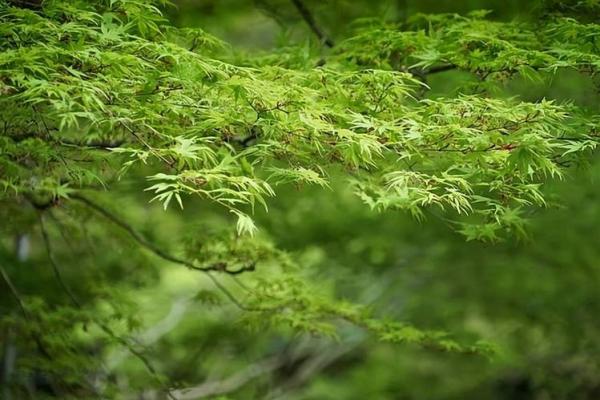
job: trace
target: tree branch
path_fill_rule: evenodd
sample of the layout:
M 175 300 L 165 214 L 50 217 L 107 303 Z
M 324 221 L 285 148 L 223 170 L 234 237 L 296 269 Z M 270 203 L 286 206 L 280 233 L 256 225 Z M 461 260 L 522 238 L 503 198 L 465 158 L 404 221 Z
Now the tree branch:
M 146 239 L 130 225 L 106 209 L 92 201 L 78 194 L 72 194 L 71 198 L 79 201 L 100 214 L 129 233 L 133 239 L 159 257 L 165 260 L 185 266 L 191 269 L 200 271 L 205 273 L 217 288 L 234 304 L 239 308 L 245 311 L 265 311 L 260 309 L 248 307 L 243 304 L 222 284 L 210 273 L 213 272 L 223 272 L 232 275 L 237 275 L 247 271 L 252 271 L 256 268 L 254 263 L 235 271 L 226 270 L 227 263 L 218 263 L 204 268 L 197 266 L 186 260 L 180 259 L 170 254 L 165 252 Z
M 429 68 L 424 71 L 424 73 L 428 75 L 431 74 L 439 73 L 456 69 L 458 68 L 456 65 L 452 64 L 445 64 L 441 65 L 435 66 Z
M 92 149 L 105 150 L 109 151 L 114 148 L 118 148 L 126 142 L 122 139 L 117 139 L 101 141 L 95 141 L 87 143 L 83 142 L 76 141 L 64 138 L 61 139 L 57 139 L 57 143 L 65 147 L 71 147 L 85 149 Z
M 334 43 L 332 39 L 327 36 L 324 32 L 318 25 L 315 20 L 312 14 L 301 0 L 291 0 L 294 5 L 306 23 L 313 32 L 319 39 L 324 44 L 331 48 L 334 47 Z
M 409 68 L 405 66 L 401 66 L 400 70 L 410 73 L 422 82 L 426 84 L 428 75 L 439 73 L 452 70 L 458 69 L 457 65 L 451 64 L 441 64 L 443 65 L 433 66 L 427 69 L 421 68 Z
M 227 263 L 222 262 L 213 264 L 205 267 L 200 267 L 187 260 L 176 257 L 164 251 L 148 240 L 130 225 L 108 210 L 87 198 L 77 194 L 73 194 L 70 198 L 80 201 L 126 231 L 134 240 L 157 256 L 167 261 L 182 265 L 194 270 L 206 272 L 221 272 L 234 275 L 240 274 L 247 271 L 251 271 L 255 270 L 255 263 L 251 263 L 237 270 L 227 270 Z
M 7 285 L 11 293 L 15 299 L 18 305 L 21 312 L 26 320 L 30 320 L 30 317 L 26 309 L 23 301 L 19 293 L 2 265 L 0 265 L 0 274 Z
M 94 319 L 94 321 L 101 329 L 104 332 L 113 339 L 122 345 L 142 363 L 148 371 L 156 380 L 159 384 L 163 384 L 161 379 L 158 373 L 152 364 L 141 351 L 137 350 L 126 338 L 118 335 L 107 325 L 100 320 Z M 80 302 L 73 293 L 70 288 L 62 278 L 59 266 L 54 256 L 54 254 L 44 222 L 43 214 L 40 213 L 39 217 L 42 234 L 48 257 L 51 263 L 56 278 L 62 288 L 70 298 L 76 308 L 80 310 L 83 308 Z M 166 394 L 170 399 L 174 399 L 169 389 L 165 388 Z
M 187 309 L 191 303 L 191 298 L 184 299 L 180 298 L 172 303 L 171 308 L 168 314 L 156 324 L 137 336 L 133 341 L 143 346 L 149 346 L 153 344 L 157 341 L 164 335 L 168 333 L 177 326 L 186 313 Z M 107 368 L 111 371 L 115 369 L 125 358 L 125 352 L 120 349 L 117 349 L 107 356 Z

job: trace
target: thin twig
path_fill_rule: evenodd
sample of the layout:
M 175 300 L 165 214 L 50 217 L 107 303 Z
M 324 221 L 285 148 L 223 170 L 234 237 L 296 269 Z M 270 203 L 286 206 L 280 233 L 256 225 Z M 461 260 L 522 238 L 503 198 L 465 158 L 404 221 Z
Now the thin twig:
M 125 123 L 121 121 L 121 125 L 128 131 L 141 143 L 152 153 L 158 158 L 165 162 L 168 166 L 172 168 L 175 164 L 175 160 L 169 160 L 164 157 L 146 141 L 140 136 L 130 127 Z
M 245 311 L 264 311 L 257 308 L 252 308 L 248 307 L 240 302 L 221 282 L 208 271 L 204 271 L 209 278 L 213 283 L 229 300 L 239 308 Z

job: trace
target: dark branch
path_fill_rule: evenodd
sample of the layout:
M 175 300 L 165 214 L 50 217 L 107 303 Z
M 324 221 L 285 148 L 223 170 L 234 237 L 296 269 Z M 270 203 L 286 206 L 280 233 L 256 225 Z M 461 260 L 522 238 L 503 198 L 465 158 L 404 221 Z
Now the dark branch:
M 130 225 L 108 210 L 83 196 L 75 194 L 70 197 L 73 199 L 78 200 L 102 215 L 106 218 L 126 231 L 134 240 L 157 256 L 167 261 L 182 265 L 194 270 L 206 272 L 220 272 L 237 275 L 247 271 L 251 271 L 255 270 L 255 264 L 251 263 L 247 266 L 235 271 L 231 271 L 227 269 L 227 263 L 221 262 L 203 267 L 198 266 L 187 260 L 176 257 L 159 248 L 153 243 L 149 241 L 141 234 Z
M 168 261 L 183 265 L 194 270 L 198 270 L 205 273 L 213 283 L 229 300 L 239 308 L 245 311 L 262 311 L 261 309 L 248 307 L 244 305 L 222 284 L 210 273 L 213 272 L 223 272 L 228 274 L 237 275 L 245 271 L 252 271 L 256 268 L 253 262 L 247 267 L 234 271 L 225 270 L 226 264 L 222 263 L 218 263 L 214 265 L 206 267 L 198 267 L 186 260 L 180 259 L 163 251 L 147 240 L 131 226 L 104 208 L 88 199 L 80 195 L 74 194 L 70 198 L 80 201 L 126 231 L 140 244 L 161 258 Z
M 42 1 L 40 0 L 9 0 L 9 3 L 16 7 L 27 8 L 33 10 L 40 10 L 42 7 Z
M 125 143 L 125 140 L 121 139 L 108 140 L 104 141 L 96 141 L 87 143 L 75 141 L 62 138 L 64 139 L 57 140 L 59 144 L 66 147 L 71 147 L 91 149 L 108 150 L 119 147 Z
M 312 14 L 301 0 L 291 0 L 294 5 L 306 23 L 319 39 L 324 44 L 331 48 L 334 47 L 334 43 L 332 39 L 327 36 L 324 32 L 317 24 Z
M 30 318 L 26 308 L 22 299 L 19 293 L 2 265 L 0 265 L 0 274 L 7 285 L 11 293 L 15 299 L 19 307 L 19 308 L 25 319 L 29 320 Z
M 457 69 L 457 66 L 453 64 L 443 64 L 445 65 L 440 65 L 431 67 L 425 70 L 424 73 L 427 74 L 431 74 L 444 72 Z
M 458 67 L 453 64 L 441 64 L 443 65 L 434 66 L 426 69 L 424 68 L 419 68 L 415 67 L 413 68 L 409 68 L 405 66 L 399 69 L 407 72 L 411 74 L 424 83 L 427 83 L 427 76 L 432 74 L 444 72 L 457 69 Z

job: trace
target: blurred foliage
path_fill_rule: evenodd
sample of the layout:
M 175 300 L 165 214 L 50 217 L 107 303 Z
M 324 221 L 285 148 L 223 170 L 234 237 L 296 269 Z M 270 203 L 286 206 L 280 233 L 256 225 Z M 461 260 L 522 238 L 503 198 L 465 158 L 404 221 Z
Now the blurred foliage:
M 1 398 L 280 399 L 593 399 L 600 398 L 600 248 L 596 242 L 600 235 L 600 161 L 594 153 L 597 136 L 600 1 L 428 1 L 302 0 L 323 35 L 319 39 L 296 3 L 288 0 L 177 0 L 171 7 L 163 2 L 112 1 L 0 1 L 0 114 L 3 132 L 0 136 L 0 273 Z

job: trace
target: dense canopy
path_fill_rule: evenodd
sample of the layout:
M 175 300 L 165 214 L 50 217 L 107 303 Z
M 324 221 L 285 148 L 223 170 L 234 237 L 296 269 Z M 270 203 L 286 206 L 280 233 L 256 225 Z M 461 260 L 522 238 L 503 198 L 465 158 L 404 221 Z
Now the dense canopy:
M 593 154 L 599 140 L 598 73 L 600 66 L 600 3 L 593 1 L 512 3 L 487 11 L 492 2 L 474 1 L 455 12 L 443 12 L 447 3 L 386 2 L 246 1 L 45 0 L 41 1 L 0 0 L 0 286 L 0 337 L 3 341 L 2 398 L 207 398 L 391 399 L 396 398 L 594 398 L 600 391 L 596 313 L 600 255 L 594 242 L 600 206 L 592 178 L 599 171 Z M 273 39 L 246 38 L 256 20 Z

